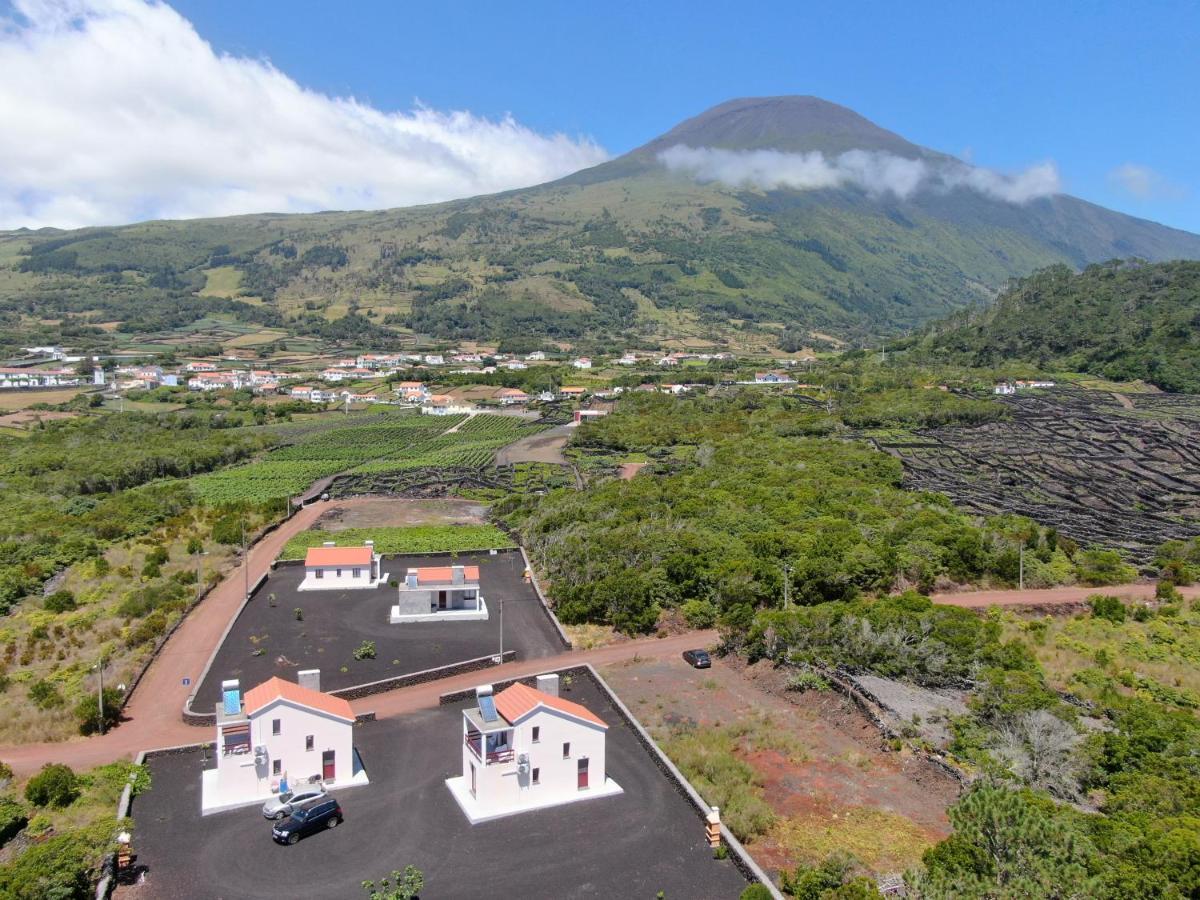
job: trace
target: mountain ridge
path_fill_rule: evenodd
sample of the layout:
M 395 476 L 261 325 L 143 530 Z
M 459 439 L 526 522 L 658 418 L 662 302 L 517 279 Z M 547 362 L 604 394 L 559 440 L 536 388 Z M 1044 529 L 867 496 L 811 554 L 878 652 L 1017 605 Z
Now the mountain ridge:
M 686 120 L 628 154 L 557 181 L 494 195 L 395 210 L 253 215 L 61 232 L 0 234 L 0 315 L 36 301 L 52 314 L 111 321 L 185 320 L 206 305 L 292 332 L 361 343 L 410 342 L 419 338 L 500 340 L 520 335 L 550 340 L 662 344 L 685 339 L 770 346 L 806 344 L 815 332 L 857 342 L 908 331 L 955 310 L 990 299 L 1013 278 L 1059 262 L 1078 268 L 1115 257 L 1200 258 L 1200 236 L 1114 212 L 1062 193 L 1014 204 L 966 187 L 892 195 L 850 184 L 807 190 L 729 185 L 664 168 L 658 153 L 687 140 L 704 142 L 709 149 L 839 153 L 858 148 L 933 162 L 955 158 L 916 145 L 839 105 L 809 96 L 734 99 Z

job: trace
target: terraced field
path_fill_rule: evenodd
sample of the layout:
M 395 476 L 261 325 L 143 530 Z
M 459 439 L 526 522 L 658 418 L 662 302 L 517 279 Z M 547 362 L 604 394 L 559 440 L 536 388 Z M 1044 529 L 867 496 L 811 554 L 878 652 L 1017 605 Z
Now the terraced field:
M 1200 395 L 1126 394 L 1119 399 L 1107 392 L 1062 388 L 999 398 L 1011 408 L 1011 420 L 974 427 L 947 427 L 921 431 L 913 435 L 872 438 L 877 447 L 899 458 L 904 465 L 906 486 L 945 493 L 961 506 L 984 514 L 1019 513 L 1050 525 L 1083 544 L 1098 543 L 1123 547 L 1132 559 L 1142 561 L 1164 540 L 1195 536 L 1200 530 Z

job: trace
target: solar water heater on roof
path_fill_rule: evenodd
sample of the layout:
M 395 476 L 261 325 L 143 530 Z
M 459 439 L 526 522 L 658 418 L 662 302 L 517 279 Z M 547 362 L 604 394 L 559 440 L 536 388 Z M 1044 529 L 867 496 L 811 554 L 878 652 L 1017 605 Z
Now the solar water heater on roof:
M 498 714 L 495 703 L 494 697 L 490 695 L 486 695 L 478 698 L 480 712 L 483 720 L 486 722 L 493 722 L 498 720 Z

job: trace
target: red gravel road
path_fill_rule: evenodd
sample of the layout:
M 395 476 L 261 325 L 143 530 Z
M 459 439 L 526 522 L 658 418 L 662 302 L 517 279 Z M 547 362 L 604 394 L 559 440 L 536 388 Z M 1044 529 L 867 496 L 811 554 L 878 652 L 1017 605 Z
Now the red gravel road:
M 932 599 L 934 603 L 972 608 L 983 608 L 994 606 L 1048 607 L 1083 603 L 1087 598 L 1096 594 L 1112 595 L 1125 599 L 1152 599 L 1155 594 L 1155 583 L 1136 583 L 1115 586 L 1093 587 L 1060 587 L 1047 589 L 971 591 L 933 594 Z M 1200 586 L 1179 587 L 1180 592 L 1186 597 L 1200 596 Z
M 105 735 L 62 742 L 0 746 L 0 758 L 20 774 L 30 774 L 48 762 L 63 762 L 79 770 L 123 758 L 133 758 L 140 751 L 195 743 L 212 738 L 210 729 L 183 724 L 180 711 L 232 618 L 239 612 L 247 579 L 243 565 L 238 565 L 190 612 L 159 653 L 134 692 L 120 726 Z M 369 697 L 353 703 L 356 713 L 372 711 L 381 719 L 437 705 L 440 694 L 472 687 L 488 679 L 498 681 L 588 662 L 597 665 L 641 656 L 652 660 L 679 653 L 691 646 L 705 646 L 716 640 L 716 632 L 700 632 L 666 638 L 629 641 L 587 651 L 568 652 L 552 657 L 510 663 L 486 672 L 476 672 Z M 372 502 L 369 497 L 307 506 L 249 549 L 250 585 L 265 573 L 291 537 L 310 527 L 325 512 Z M 184 686 L 183 678 L 190 678 L 191 686 Z

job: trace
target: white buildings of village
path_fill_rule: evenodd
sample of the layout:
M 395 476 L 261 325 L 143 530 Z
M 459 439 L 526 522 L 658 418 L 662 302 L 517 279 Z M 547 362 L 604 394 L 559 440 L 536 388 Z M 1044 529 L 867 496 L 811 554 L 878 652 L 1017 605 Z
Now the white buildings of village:
M 348 701 L 319 691 L 319 670 L 299 671 L 300 684 L 275 677 L 243 693 L 237 680 L 222 682 L 222 702 L 216 704 L 216 767 L 203 771 L 201 809 L 203 815 L 263 802 L 275 794 L 300 784 L 320 781 L 329 789 L 368 784 L 368 777 L 357 760 L 353 745 L 354 714 Z
M 453 565 L 449 566 L 408 568 L 403 582 L 399 585 L 397 604 L 391 607 L 389 622 L 395 624 L 418 622 L 487 620 L 489 612 L 480 587 L 480 571 L 478 566 Z
M 621 787 L 606 775 L 606 723 L 584 706 L 559 697 L 559 675 L 538 675 L 536 689 L 517 683 L 493 696 L 490 684 L 477 688 L 477 706 L 463 710 L 462 776 L 447 779 L 446 785 L 472 824 L 517 813 L 623 793 Z
M 0 389 L 7 389 L 64 386 L 78 386 L 81 382 L 81 378 L 71 369 L 40 369 L 13 367 L 0 367 Z
M 382 572 L 380 555 L 375 552 L 373 541 L 367 541 L 363 547 L 337 547 L 334 542 L 326 542 L 320 547 L 312 547 L 307 550 L 304 562 L 305 576 L 298 586 L 298 591 L 364 589 L 374 589 L 387 580 L 387 574 Z

